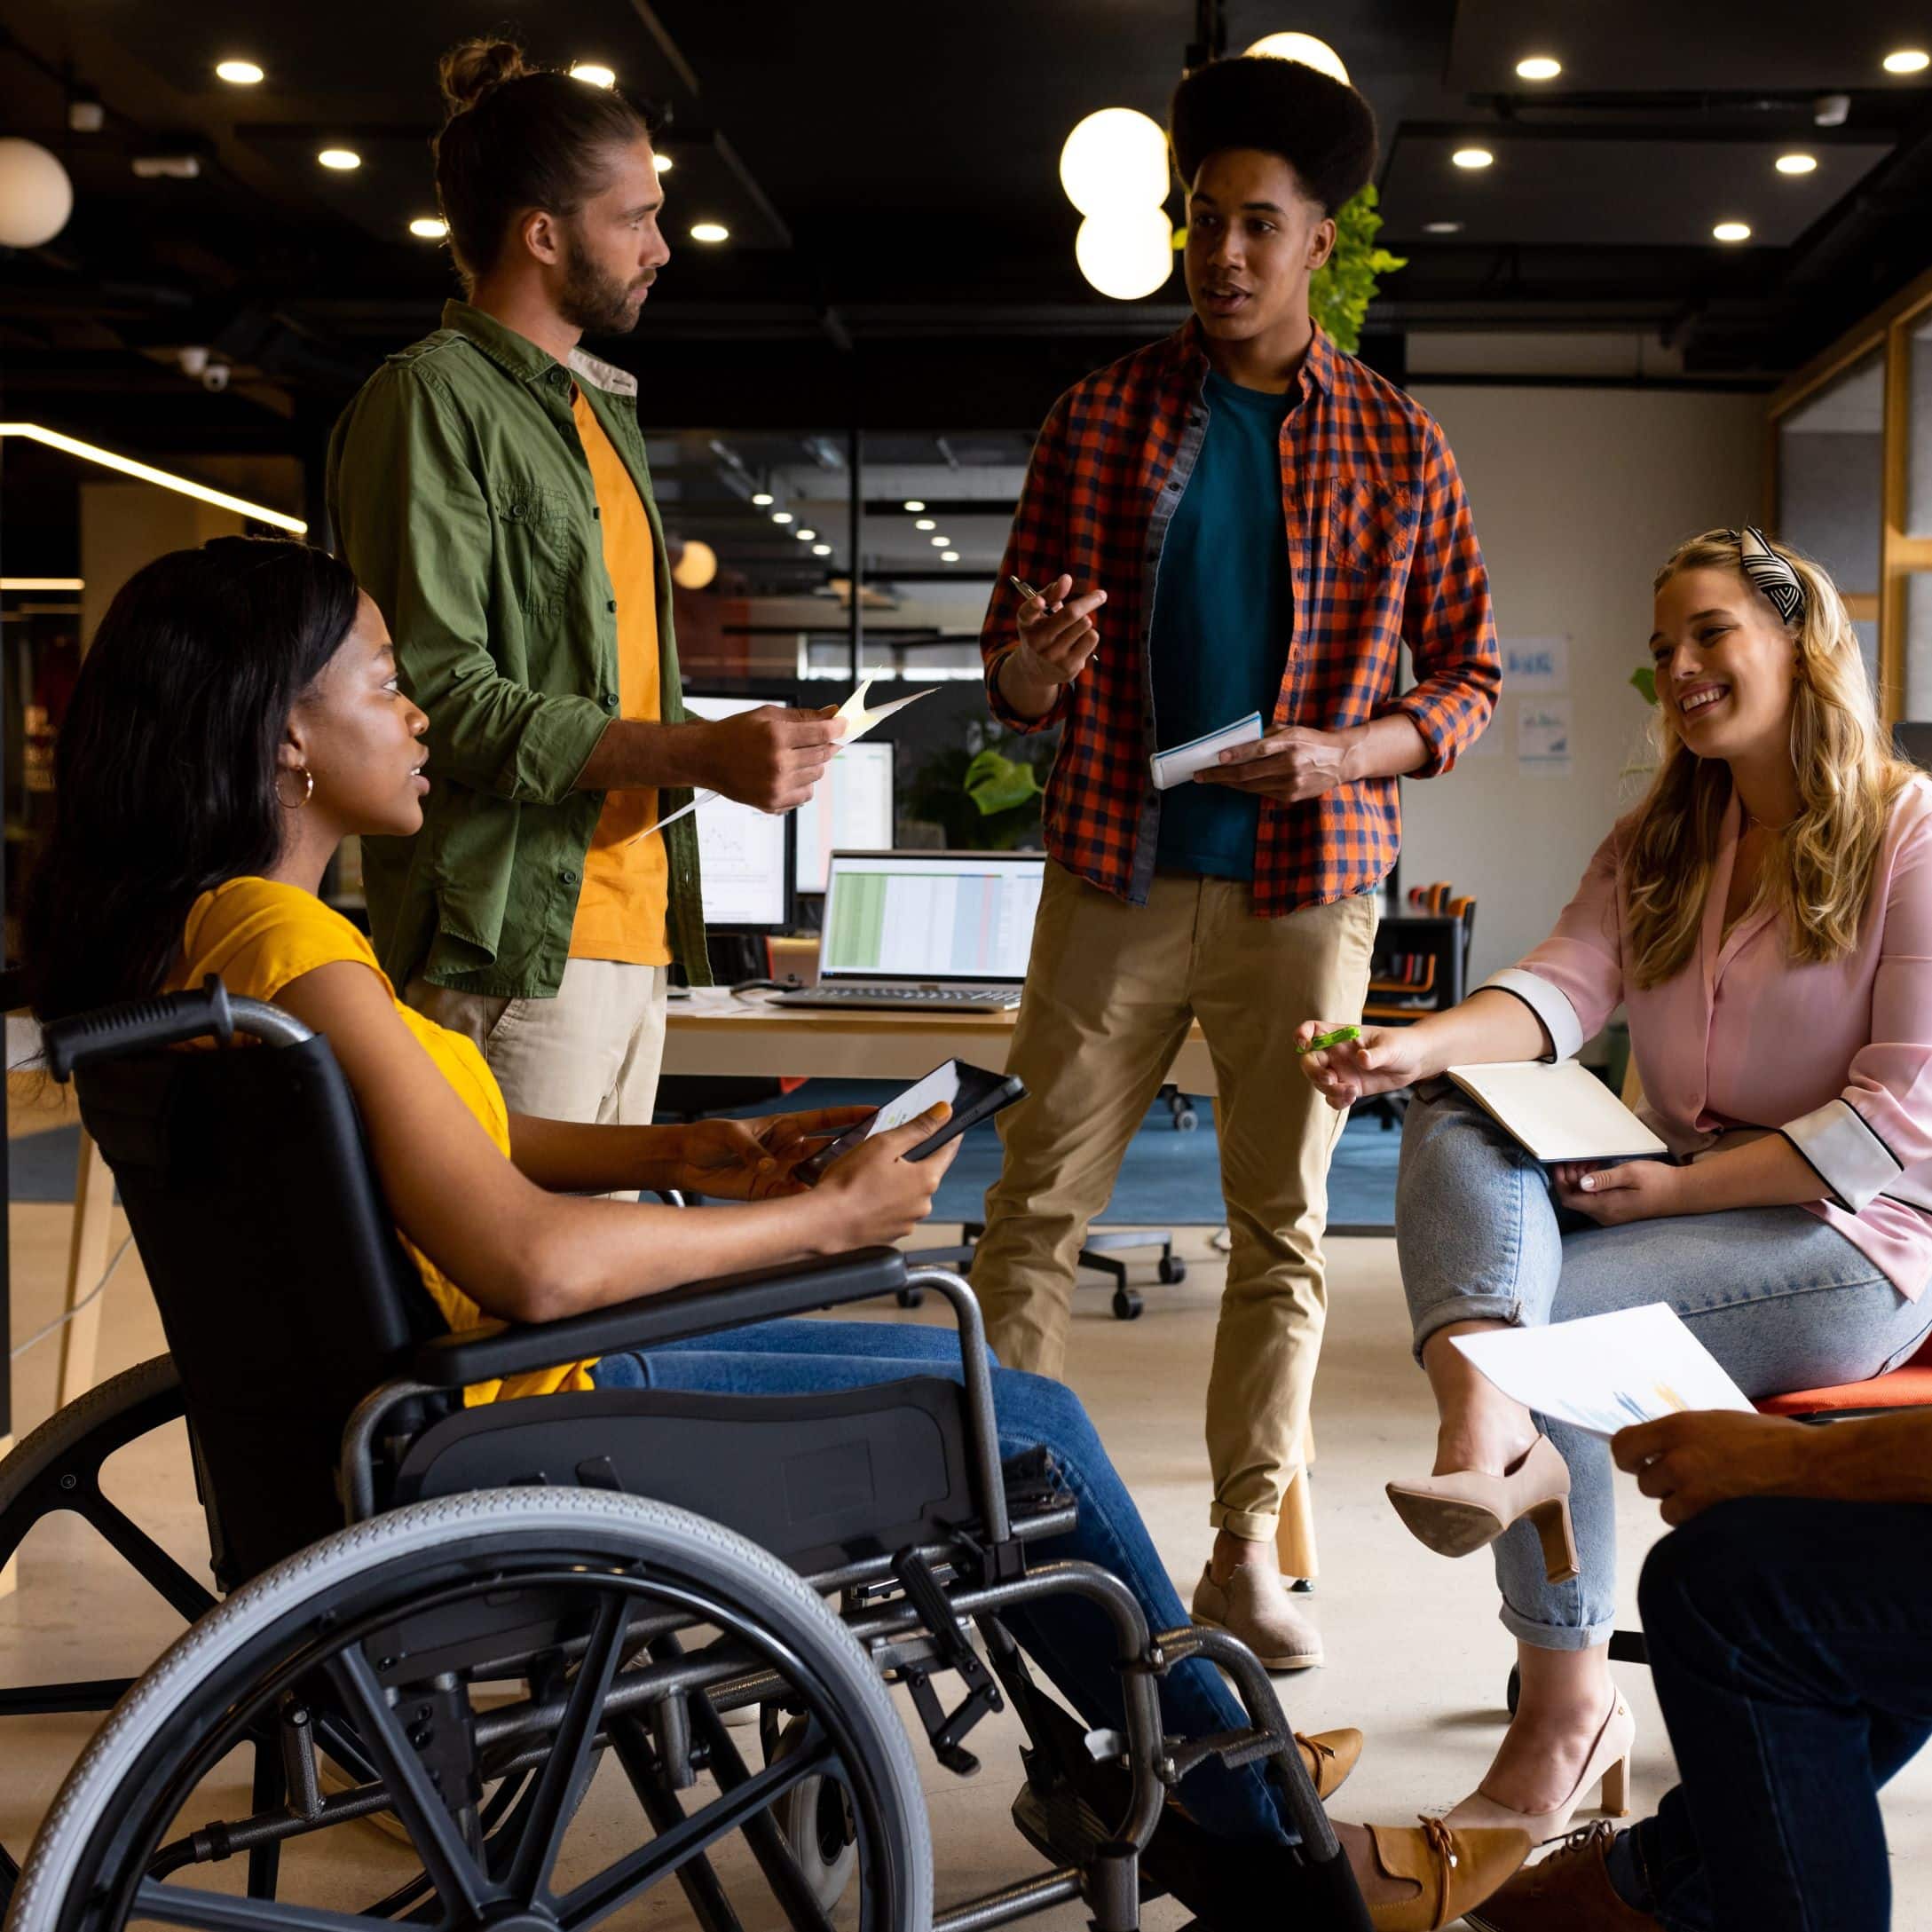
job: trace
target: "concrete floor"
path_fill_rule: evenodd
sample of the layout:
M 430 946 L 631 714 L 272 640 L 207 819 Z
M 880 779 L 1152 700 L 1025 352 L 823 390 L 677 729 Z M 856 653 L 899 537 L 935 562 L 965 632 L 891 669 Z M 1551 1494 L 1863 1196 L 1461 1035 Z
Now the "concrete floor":
M 1400 1822 L 1452 1803 L 1477 1782 L 1498 1737 L 1511 1644 L 1497 1622 L 1486 1561 L 1447 1562 L 1425 1552 L 1400 1529 L 1381 1492 L 1390 1474 L 1426 1469 L 1431 1418 L 1424 1383 L 1408 1361 L 1392 1242 L 1355 1239 L 1332 1244 L 1332 1313 L 1314 1412 L 1320 1457 L 1314 1486 L 1323 1565 L 1313 1606 L 1325 1633 L 1327 1667 L 1277 1684 L 1297 1729 L 1359 1724 L 1369 1740 L 1360 1767 L 1333 1808 L 1339 1818 Z M 1186 1600 L 1205 1552 L 1207 1475 L 1198 1419 L 1222 1265 L 1199 1229 L 1183 1238 L 1190 1275 L 1179 1288 L 1147 1287 L 1147 1314 L 1132 1324 L 1112 1321 L 1101 1287 L 1078 1297 L 1073 1378 L 1138 1500 Z M 0 1684 L 137 1671 L 177 1633 L 169 1612 L 72 1518 L 41 1527 L 22 1553 L 20 1589 L 0 1601 Z M 988 1722 L 971 1739 L 986 1769 L 966 1783 L 938 1769 L 921 1746 L 943 1903 L 1040 1868 L 1005 1817 L 1018 1778 L 1010 1719 Z M 80 1717 L 0 1721 L 0 1839 L 17 1857 L 93 1724 Z M 109 1489 L 200 1575 L 207 1550 L 181 1441 L 110 1466 Z M 1887 1799 L 1901 1928 L 1932 1928 L 1932 1755 L 1897 1779 Z M 15 1337 L 29 1334 L 57 1310 L 69 1214 L 62 1206 L 21 1206 L 12 1211 Z M 315 1902 L 349 1907 L 407 1876 L 408 1856 L 369 1826 L 327 1833 L 328 1861 L 302 1860 Z M 161 1351 L 160 1328 L 136 1258 L 130 1255 L 109 1289 L 99 1372 L 104 1376 Z M 1624 1668 L 1619 1675 L 1640 1722 L 1633 1802 L 1646 1810 L 1672 1778 L 1669 1753 L 1645 1671 Z M 565 1849 L 568 1866 L 622 1849 L 629 1798 L 611 1776 L 598 1781 Z M 58 1343 L 34 1349 L 14 1368 L 16 1431 L 24 1433 L 50 1407 Z M 1642 1552 L 1660 1531 L 1652 1506 L 1621 1484 L 1619 1515 L 1627 1609 Z M 1165 1900 L 1147 1910 L 1153 1932 L 1180 1925 L 1187 1915 Z M 1041 1921 L 1073 1932 L 1085 1914 L 1070 1906 Z M 217 1887 L 240 1882 L 233 1865 L 195 1875 Z M 681 1923 L 682 1904 L 667 1900 L 651 1924 Z

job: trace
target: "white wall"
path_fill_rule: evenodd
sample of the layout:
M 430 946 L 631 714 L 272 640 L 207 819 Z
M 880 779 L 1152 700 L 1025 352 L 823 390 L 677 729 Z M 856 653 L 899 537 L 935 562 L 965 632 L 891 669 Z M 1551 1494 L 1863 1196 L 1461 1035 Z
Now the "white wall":
M 1652 573 L 1684 536 L 1761 516 L 1763 398 L 1645 390 L 1431 386 L 1421 380 L 1413 393 L 1440 422 L 1462 469 L 1492 582 L 1499 635 L 1506 640 L 1567 635 L 1573 753 L 1567 778 L 1518 774 L 1518 709 L 1529 700 L 1506 688 L 1485 745 L 1445 779 L 1404 784 L 1404 887 L 1445 878 L 1479 900 L 1471 970 L 1477 980 L 1515 960 L 1544 936 L 1605 832 L 1643 781 L 1619 776 L 1630 763 L 1645 761 L 1648 708 L 1626 681 L 1647 656 Z

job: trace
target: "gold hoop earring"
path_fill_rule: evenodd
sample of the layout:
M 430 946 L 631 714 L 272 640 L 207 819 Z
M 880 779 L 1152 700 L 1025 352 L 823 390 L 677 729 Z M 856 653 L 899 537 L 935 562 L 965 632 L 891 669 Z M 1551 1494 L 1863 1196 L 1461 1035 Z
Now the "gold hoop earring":
M 280 791 L 281 772 L 278 772 L 274 784 L 274 788 L 277 803 L 286 811 L 298 811 L 305 806 L 312 796 L 314 785 L 314 777 L 312 771 L 305 766 L 299 769 L 305 787 L 301 799 L 292 803 L 284 799 Z

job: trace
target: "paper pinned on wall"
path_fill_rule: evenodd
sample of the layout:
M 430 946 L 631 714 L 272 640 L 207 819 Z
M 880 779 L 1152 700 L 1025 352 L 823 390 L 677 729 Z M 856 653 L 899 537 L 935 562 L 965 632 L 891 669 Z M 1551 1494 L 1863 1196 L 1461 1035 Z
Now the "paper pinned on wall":
M 937 688 L 930 685 L 906 697 L 869 708 L 865 701 L 874 678 L 868 674 L 842 704 L 835 715 L 848 726 L 840 742 L 841 748 L 857 741 L 883 722 L 922 698 Z M 661 819 L 638 837 L 648 836 L 650 832 L 659 831 L 722 795 L 714 789 L 698 792 L 687 805 Z
M 1499 640 L 1503 690 L 1515 694 L 1525 695 L 1561 693 L 1567 690 L 1569 639 L 1567 635 Z
M 1572 773 L 1572 705 L 1567 697 L 1520 701 L 1517 718 L 1517 746 L 1519 774 L 1526 777 L 1567 778 Z

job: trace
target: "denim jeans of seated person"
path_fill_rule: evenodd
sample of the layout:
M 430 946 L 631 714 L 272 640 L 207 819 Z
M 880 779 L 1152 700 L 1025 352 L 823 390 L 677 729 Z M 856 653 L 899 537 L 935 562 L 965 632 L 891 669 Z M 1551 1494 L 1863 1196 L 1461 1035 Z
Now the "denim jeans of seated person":
M 803 1394 L 871 1385 L 916 1375 L 960 1378 L 958 1342 L 952 1329 L 878 1322 L 780 1320 L 635 1354 L 605 1356 L 593 1372 L 598 1386 L 741 1394 Z M 1154 1631 L 1187 1625 L 1187 1614 L 1131 1497 L 1076 1397 L 1061 1382 L 998 1368 L 992 1376 L 1000 1455 L 1007 1460 L 1045 1447 L 1078 1504 L 1077 1526 L 1065 1535 L 1029 1545 L 1032 1560 L 1088 1562 L 1120 1578 L 1132 1589 Z M 1067 1594 L 1002 1613 L 1014 1637 L 1089 1726 L 1118 1729 L 1124 1721 L 1111 1626 L 1097 1605 Z M 1212 1760 L 1187 1777 L 1179 1797 L 1202 1827 L 1220 1836 L 1295 1842 L 1267 1773 L 1255 1765 L 1231 1770 Z M 1195 1738 L 1242 1726 L 1243 1710 L 1212 1666 L 1195 1659 L 1175 1667 L 1158 1684 L 1165 1731 L 1171 1735 Z
M 1908 1301 L 1856 1245 L 1802 1207 L 1785 1206 L 1650 1219 L 1605 1228 L 1557 1207 L 1547 1171 L 1476 1103 L 1436 1083 L 1418 1090 L 1406 1117 L 1395 1210 L 1398 1254 L 1417 1350 L 1442 1326 L 1475 1319 L 1537 1326 L 1662 1301 L 1670 1305 L 1748 1397 L 1864 1380 L 1909 1359 L 1932 1327 L 1932 1296 Z M 1538 1418 L 1568 1465 L 1580 1576 L 1564 1584 L 1549 1584 L 1534 1526 L 1521 1521 L 1493 1544 L 1505 1625 L 1519 1639 L 1546 1649 L 1581 1649 L 1607 1640 L 1616 1625 L 1614 1473 L 1606 1441 Z

